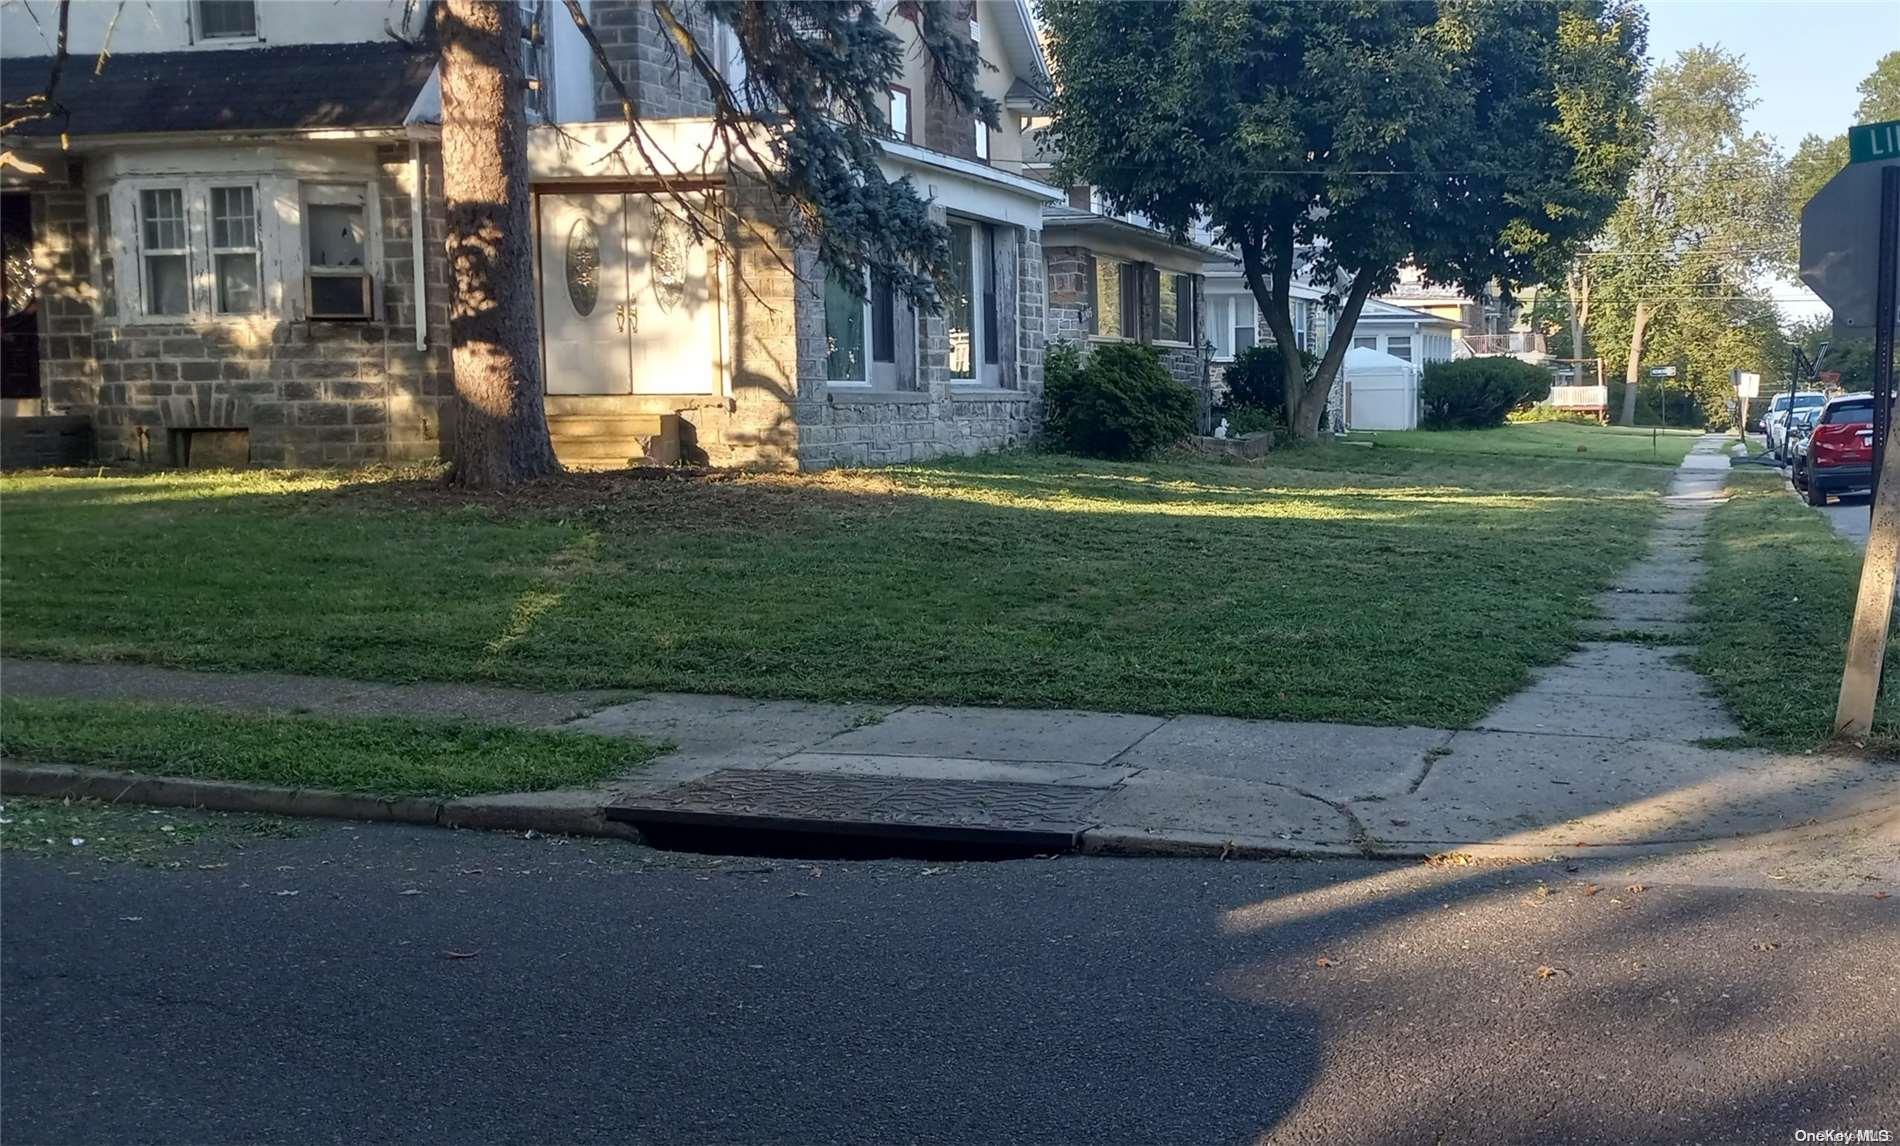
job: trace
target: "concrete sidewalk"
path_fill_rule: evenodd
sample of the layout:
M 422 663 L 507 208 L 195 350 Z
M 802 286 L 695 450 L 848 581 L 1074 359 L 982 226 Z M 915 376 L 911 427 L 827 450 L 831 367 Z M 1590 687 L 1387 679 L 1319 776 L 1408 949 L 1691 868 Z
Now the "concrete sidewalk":
M 0 666 L 0 688 L 15 696 L 147 699 L 334 715 L 429 714 L 673 741 L 677 749 L 638 774 L 590 789 L 475 798 L 443 806 L 444 823 L 612 831 L 601 810 L 618 799 L 653 795 L 723 770 L 934 782 L 1014 782 L 1074 791 L 1067 803 L 1087 820 L 1084 845 L 1101 850 L 1423 855 L 1462 850 L 1540 857 L 1562 849 L 1682 846 L 1854 817 L 1900 816 L 1900 770 L 1890 761 L 1706 749 L 1696 743 L 1739 732 L 1699 678 L 1656 641 L 1687 633 L 1707 514 L 1721 499 L 1727 461 L 1713 435 L 1684 460 L 1648 552 L 1599 603 L 1598 636 L 1465 731 L 992 708 L 844 705 L 681 694 L 545 694 L 446 684 L 388 685 L 286 676 L 205 674 L 135 666 L 8 662 Z

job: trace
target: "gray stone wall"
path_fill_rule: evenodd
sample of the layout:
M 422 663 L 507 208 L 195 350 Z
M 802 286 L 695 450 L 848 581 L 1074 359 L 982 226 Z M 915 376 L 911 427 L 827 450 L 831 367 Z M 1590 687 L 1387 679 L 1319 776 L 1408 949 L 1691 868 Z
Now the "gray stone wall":
M 1048 336 L 1051 341 L 1066 340 L 1079 345 L 1085 356 L 1090 346 L 1087 333 L 1089 294 L 1090 255 L 1086 248 L 1066 246 L 1049 248 L 1046 256 L 1048 289 Z M 1192 305 L 1191 327 L 1196 346 L 1153 345 L 1165 369 L 1180 382 L 1198 390 L 1207 389 L 1213 380 L 1208 377 L 1205 348 L 1198 344 L 1201 336 L 1201 317 L 1205 308 L 1204 279 L 1197 275 L 1192 277 L 1195 293 Z M 1152 287 L 1155 276 L 1144 264 L 1142 309 L 1147 323 L 1152 323 L 1158 299 Z
M 59 410 L 91 413 L 100 461 L 172 464 L 170 430 L 239 428 L 249 432 L 249 461 L 261 465 L 321 465 L 412 460 L 438 455 L 443 409 L 453 392 L 447 338 L 448 285 L 439 153 L 428 149 L 424 166 L 424 264 L 429 351 L 414 347 L 415 272 L 411 236 L 410 164 L 406 145 L 379 147 L 377 179 L 384 259 L 378 283 L 380 307 L 373 321 L 349 323 L 294 321 L 270 317 L 212 322 L 124 323 L 98 321 L 88 252 L 92 242 L 83 194 L 66 189 L 36 192 L 36 224 L 44 218 L 42 287 L 55 297 L 43 320 L 42 371 Z
M 97 295 L 93 283 L 92 250 L 83 162 L 68 163 L 64 184 L 37 187 L 29 194 L 35 239 L 32 258 L 39 299 L 41 391 L 44 408 L 53 413 L 88 412 L 97 401 L 100 375 L 93 347 Z
M 918 314 L 915 324 L 917 375 L 912 386 L 900 392 L 857 392 L 825 386 L 822 296 L 806 298 L 800 305 L 816 320 L 801 340 L 801 395 L 796 411 L 799 433 L 798 465 L 805 469 L 909 463 L 947 454 L 967 455 L 1031 444 L 1039 430 L 1042 413 L 1043 361 L 1046 346 L 1043 255 L 1038 232 L 1018 231 L 997 249 L 1012 252 L 1012 274 L 1002 275 L 1006 299 L 1014 298 L 1000 327 L 1014 332 L 1003 358 L 1003 388 L 977 388 L 954 384 L 948 375 L 949 347 L 946 322 L 941 315 Z
M 593 0 L 589 20 L 604 51 L 634 100 L 636 113 L 643 118 L 676 118 L 710 116 L 714 110 L 710 91 L 665 32 L 649 0 Z M 623 118 L 618 94 L 596 63 L 592 69 L 595 87 L 596 118 L 614 120 Z M 689 1 L 674 8 L 700 44 L 711 45 L 715 22 L 700 4 Z

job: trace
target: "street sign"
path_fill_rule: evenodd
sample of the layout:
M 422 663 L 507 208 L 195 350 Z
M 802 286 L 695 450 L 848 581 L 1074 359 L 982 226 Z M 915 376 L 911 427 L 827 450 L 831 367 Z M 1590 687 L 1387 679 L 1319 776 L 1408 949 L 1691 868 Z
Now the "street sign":
M 1848 133 L 1850 164 L 1878 162 L 1900 158 L 1900 119 L 1882 122 L 1850 126 Z
M 1677 371 L 1676 366 L 1667 366 L 1653 367 L 1648 370 L 1648 375 L 1653 378 L 1672 378 L 1676 377 Z
M 1760 391 L 1760 379 L 1759 374 L 1738 369 L 1731 369 L 1731 379 L 1739 398 L 1752 398 L 1759 397 Z
M 1832 308 L 1836 334 L 1863 337 L 1873 328 L 1876 297 L 1878 246 L 1875 225 L 1879 215 L 1881 170 L 1900 163 L 1900 155 L 1888 160 L 1853 164 L 1836 174 L 1801 210 L 1800 279 Z

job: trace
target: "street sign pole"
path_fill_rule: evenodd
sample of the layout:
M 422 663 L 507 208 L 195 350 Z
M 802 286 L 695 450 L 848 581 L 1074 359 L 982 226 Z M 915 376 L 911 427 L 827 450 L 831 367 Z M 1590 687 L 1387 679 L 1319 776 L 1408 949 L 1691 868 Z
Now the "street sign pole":
M 1894 386 L 1894 334 L 1897 298 L 1900 293 L 1900 168 L 1889 165 L 1881 172 L 1878 265 L 1874 322 L 1874 492 L 1869 533 L 1834 725 L 1836 735 L 1863 736 L 1870 733 L 1895 598 L 1896 567 L 1900 565 L 1900 465 L 1894 465 L 1895 452 L 1885 450 L 1885 436 L 1891 424 Z

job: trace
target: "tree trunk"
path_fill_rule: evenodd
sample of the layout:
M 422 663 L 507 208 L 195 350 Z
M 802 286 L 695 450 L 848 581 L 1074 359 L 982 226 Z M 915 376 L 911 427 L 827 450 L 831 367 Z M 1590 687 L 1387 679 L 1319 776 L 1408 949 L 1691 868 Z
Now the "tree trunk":
M 453 442 L 453 481 L 474 488 L 499 488 L 560 470 L 549 440 L 541 382 L 532 266 L 533 250 L 526 155 L 525 83 L 519 50 L 522 29 L 520 5 L 482 0 L 447 0 L 436 7 L 441 54 L 442 143 L 447 220 L 447 254 L 453 289 L 449 323 L 456 402 Z
M 1312 378 L 1307 385 L 1308 393 L 1303 412 L 1310 415 L 1310 425 L 1304 421 L 1296 428 L 1304 440 L 1317 439 L 1319 423 L 1346 353 L 1350 349 L 1352 333 L 1370 293 L 1371 275 L 1362 271 L 1355 278 L 1335 322 L 1326 351 L 1317 364 Z
M 1319 413 L 1307 411 L 1308 389 L 1305 368 L 1295 337 L 1291 316 L 1291 293 L 1292 241 L 1288 238 L 1277 241 L 1271 272 L 1266 269 L 1262 252 L 1253 242 L 1243 241 L 1240 245 L 1245 280 L 1281 356 L 1289 429 L 1303 439 L 1311 440 L 1317 436 Z M 1281 232 L 1290 235 L 1290 231 L 1282 227 Z
M 1641 375 L 1641 362 L 1647 326 L 1651 316 L 1648 302 L 1638 302 L 1634 312 L 1626 371 L 1626 387 L 1620 421 L 1621 425 L 1634 427 L 1639 383 Z
M 1587 271 L 1579 262 L 1573 263 L 1566 278 L 1566 289 L 1569 305 L 1569 322 L 1571 337 L 1571 358 L 1581 360 L 1588 357 L 1585 342 L 1590 304 L 1590 284 Z

